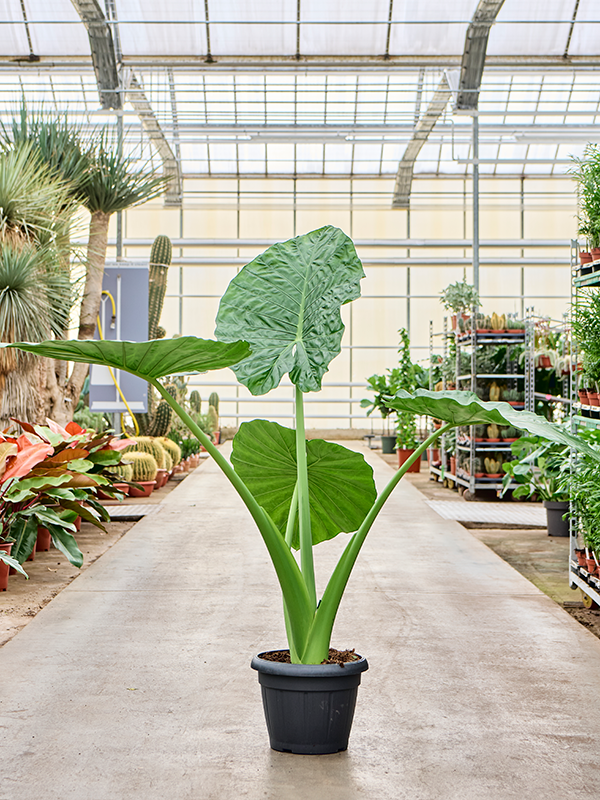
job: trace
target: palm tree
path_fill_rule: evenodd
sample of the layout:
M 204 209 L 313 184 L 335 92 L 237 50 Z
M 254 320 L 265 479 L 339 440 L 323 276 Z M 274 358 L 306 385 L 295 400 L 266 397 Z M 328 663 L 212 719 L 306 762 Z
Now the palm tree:
M 54 175 L 60 178 L 68 191 L 70 201 L 82 204 L 91 214 L 85 265 L 85 278 L 79 311 L 79 339 L 93 338 L 100 306 L 109 224 L 112 214 L 145 202 L 161 194 L 169 179 L 147 164 L 136 166 L 123 152 L 123 143 L 107 127 L 99 129 L 86 136 L 81 129 L 69 123 L 67 119 L 28 115 L 23 107 L 19 119 L 14 120 L 9 130 L 4 128 L 4 147 L 13 148 L 24 141 L 32 145 Z M 57 362 L 56 368 L 48 373 L 48 395 L 47 414 L 63 424 L 71 419 L 88 372 L 88 365 L 76 363 L 68 379 L 65 362 Z
M 5 341 L 19 341 L 24 335 L 28 340 L 39 341 L 57 333 L 66 326 L 72 301 L 72 290 L 69 272 L 65 267 L 64 241 L 75 206 L 64 183 L 55 177 L 48 166 L 42 163 L 32 144 L 21 144 L 0 155 L 0 340 Z M 39 419 L 43 361 L 32 359 L 14 358 L 3 350 L 0 362 L 0 420 L 6 422 L 12 414 L 35 422 Z

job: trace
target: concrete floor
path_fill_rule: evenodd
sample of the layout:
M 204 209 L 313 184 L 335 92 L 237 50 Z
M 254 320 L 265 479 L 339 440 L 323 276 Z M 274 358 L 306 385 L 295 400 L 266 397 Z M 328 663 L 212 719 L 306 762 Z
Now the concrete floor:
M 0 800 L 291 800 L 389 799 L 438 800 L 571 799 L 596 797 L 600 774 L 597 743 L 600 736 L 600 641 L 455 521 L 443 520 L 427 507 L 421 494 L 408 483 L 398 488 L 371 533 L 350 584 L 334 632 L 334 647 L 354 647 L 369 658 L 370 670 L 363 677 L 349 751 L 331 756 L 294 756 L 269 750 L 256 675 L 248 666 L 255 652 L 284 645 L 280 596 L 264 547 L 244 508 L 212 463 L 207 463 L 169 495 L 161 512 L 141 521 L 0 650 L 2 773 Z M 343 536 L 316 549 L 320 587 L 347 537 Z M 364 451 L 382 485 L 393 472 L 380 458 Z

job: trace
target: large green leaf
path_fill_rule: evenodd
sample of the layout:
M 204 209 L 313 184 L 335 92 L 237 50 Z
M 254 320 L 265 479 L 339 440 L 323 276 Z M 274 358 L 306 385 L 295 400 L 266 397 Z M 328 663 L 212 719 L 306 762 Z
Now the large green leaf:
M 145 342 L 78 340 L 54 340 L 37 343 L 14 343 L 0 346 L 13 347 L 42 356 L 64 360 L 105 365 L 127 371 L 147 380 L 163 377 L 170 374 L 202 372 L 229 367 L 250 355 L 248 343 L 238 340 L 227 343 L 193 337 L 181 337 L 176 339 L 153 340 Z
M 398 411 L 408 411 L 418 414 L 427 415 L 452 423 L 457 426 L 481 423 L 494 423 L 502 425 L 510 425 L 554 442 L 572 447 L 591 456 L 600 462 L 600 451 L 593 448 L 579 437 L 570 434 L 558 425 L 550 422 L 532 412 L 517 411 L 506 402 L 488 402 L 480 400 L 474 393 L 463 391 L 451 391 L 433 392 L 423 389 L 419 389 L 412 394 L 400 389 L 392 398 L 385 400 L 388 405 Z
M 365 275 L 351 239 L 338 228 L 328 226 L 271 247 L 243 268 L 231 282 L 220 303 L 215 334 L 219 340 L 231 343 L 241 338 L 249 343 L 253 355 L 233 368 L 238 378 L 255 395 L 263 395 L 278 385 L 285 374 L 304 392 L 320 390 L 322 378 L 333 358 L 339 354 L 344 330 L 340 310 L 341 306 L 360 296 L 360 281 Z
M 315 439 L 307 442 L 308 480 L 313 544 L 335 537 L 339 532 L 351 532 L 358 529 L 376 498 L 376 492 L 372 469 L 360 454 L 333 443 Z M 284 533 L 297 476 L 295 432 L 272 422 L 255 420 L 241 425 L 233 441 L 232 464 L 259 504 L 268 512 L 280 531 Z M 298 549 L 298 536 L 296 532 L 292 546 Z

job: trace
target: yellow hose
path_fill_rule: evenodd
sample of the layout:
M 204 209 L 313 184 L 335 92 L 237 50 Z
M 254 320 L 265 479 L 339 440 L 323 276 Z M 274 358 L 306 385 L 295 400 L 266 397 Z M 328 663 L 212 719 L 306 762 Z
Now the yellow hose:
M 120 387 L 111 367 L 109 365 L 108 367 L 111 377 L 120 396 L 126 408 L 133 420 L 135 431 L 135 436 L 139 435 L 139 426 L 135 417 Z M 113 320 L 116 316 L 116 305 L 113 296 L 109 291 L 103 290 L 101 295 L 105 295 L 111 300 L 113 315 Z M 122 412 L 120 416 L 121 429 L 126 438 L 132 438 L 126 430 L 124 423 L 124 415 Z M 99 315 L 97 318 L 97 323 L 100 339 L 104 341 L 104 337 Z

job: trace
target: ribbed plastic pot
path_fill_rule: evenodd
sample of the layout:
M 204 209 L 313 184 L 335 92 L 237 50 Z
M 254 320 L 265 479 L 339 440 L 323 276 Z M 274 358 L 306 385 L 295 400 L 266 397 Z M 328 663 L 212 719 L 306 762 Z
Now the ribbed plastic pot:
M 278 751 L 299 754 L 329 754 L 347 750 L 362 671 L 368 670 L 367 660 L 363 657 L 343 665 L 334 664 L 314 665 L 278 663 L 262 659 L 262 653 L 252 659 L 251 667 L 257 671 L 262 693 L 263 705 L 271 748 Z
M 394 454 L 396 447 L 396 435 L 385 435 L 385 434 L 381 436 L 382 448 L 382 454 Z
M 557 501 L 544 501 L 543 504 L 546 509 L 548 536 L 567 537 L 570 535 L 570 528 L 569 519 L 563 520 L 563 517 L 569 509 L 569 503 Z

